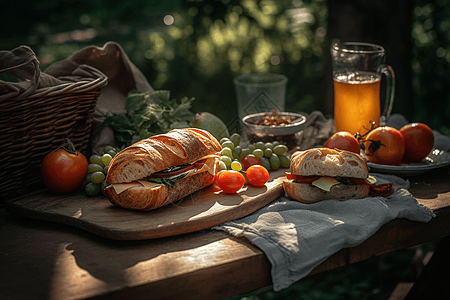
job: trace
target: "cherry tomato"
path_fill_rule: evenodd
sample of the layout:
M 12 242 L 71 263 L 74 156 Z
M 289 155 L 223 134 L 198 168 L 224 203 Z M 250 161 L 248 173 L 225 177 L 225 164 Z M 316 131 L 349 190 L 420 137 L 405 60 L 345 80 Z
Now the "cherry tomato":
M 384 183 L 386 184 L 382 184 L 375 186 L 371 186 L 370 188 L 369 195 L 374 197 L 377 196 L 387 197 L 394 193 L 394 184 L 392 183 Z
M 342 150 L 345 150 L 353 152 L 357 154 L 360 154 L 360 145 L 358 141 L 353 135 L 348 132 L 343 131 L 339 131 L 339 132 L 334 133 L 325 143 L 323 147 L 325 148 L 329 148 L 333 149 L 334 148 Z
M 243 175 L 237 171 L 231 170 L 222 170 L 215 175 L 215 183 L 222 189 L 224 193 L 231 193 L 229 194 L 235 193 L 243 187 L 245 183 L 245 179 Z
M 419 162 L 423 160 L 431 151 L 433 147 L 434 143 L 434 135 L 430 127 L 425 124 L 421 123 L 412 123 L 404 126 L 400 130 L 405 142 L 405 153 L 403 158 L 403 162 L 408 163 L 415 162 Z
M 375 130 L 370 131 L 363 141 L 365 148 L 365 153 L 367 154 L 369 162 L 380 164 L 389 165 L 398 165 L 401 163 L 405 150 L 405 145 L 403 137 L 401 133 L 396 129 L 392 127 L 386 126 L 382 126 L 374 129 Z
M 220 175 L 218 175 L 226 170 L 220 170 L 220 171 L 216 173 L 214 177 L 214 181 L 217 186 L 219 186 L 218 179 Z
M 252 154 L 249 154 L 242 158 L 241 162 L 242 162 L 245 171 L 246 170 L 251 166 L 254 165 L 261 165 L 261 162 L 259 158 Z
M 83 183 L 88 171 L 88 162 L 85 156 L 81 153 L 75 150 L 74 146 L 67 138 L 68 147 L 62 145 L 55 150 L 49 153 L 44 159 L 41 164 L 41 177 L 46 187 L 53 191 L 60 193 L 66 193 L 74 191 Z
M 266 168 L 260 165 L 253 165 L 248 168 L 246 172 L 247 179 L 250 184 L 256 186 L 263 186 L 269 179 L 269 173 Z

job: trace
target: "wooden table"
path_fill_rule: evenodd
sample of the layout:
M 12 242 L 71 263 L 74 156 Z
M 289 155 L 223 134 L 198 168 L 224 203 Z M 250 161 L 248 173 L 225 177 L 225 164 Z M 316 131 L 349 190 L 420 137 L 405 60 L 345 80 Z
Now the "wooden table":
M 171 237 L 140 241 L 125 241 L 109 240 L 71 226 L 29 219 L 13 214 L 0 208 L 0 299 L 124 299 L 217 299 L 254 290 L 271 284 L 270 264 L 263 252 L 246 239 L 233 237 L 224 232 L 207 230 Z M 312 275 L 380 255 L 450 235 L 450 178 L 447 167 L 429 174 L 411 178 L 411 193 L 423 204 L 433 209 L 437 217 L 425 224 L 401 219 L 394 220 L 386 224 L 374 235 L 358 247 L 340 250 L 311 272 Z

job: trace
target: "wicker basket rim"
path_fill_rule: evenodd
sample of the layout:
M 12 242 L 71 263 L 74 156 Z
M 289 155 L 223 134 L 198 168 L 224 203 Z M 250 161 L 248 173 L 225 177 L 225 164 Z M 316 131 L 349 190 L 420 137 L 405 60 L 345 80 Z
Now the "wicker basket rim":
M 40 88 L 33 93 L 26 98 L 35 98 L 51 96 L 57 96 L 62 94 L 71 93 L 82 93 L 91 91 L 99 89 L 107 85 L 108 81 L 107 77 L 104 73 L 97 69 L 91 66 L 87 65 L 80 65 L 83 69 L 92 75 L 92 80 L 89 80 L 89 78 L 83 78 L 83 80 L 71 83 L 71 82 L 58 85 L 50 87 Z

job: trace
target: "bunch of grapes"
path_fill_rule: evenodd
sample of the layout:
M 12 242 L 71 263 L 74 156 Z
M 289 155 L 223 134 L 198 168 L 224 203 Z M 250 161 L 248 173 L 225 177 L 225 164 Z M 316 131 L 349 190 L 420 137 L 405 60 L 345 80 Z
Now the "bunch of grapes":
M 89 159 L 90 162 L 88 166 L 88 173 L 85 179 L 86 184 L 85 191 L 89 196 L 93 196 L 98 194 L 101 192 L 105 195 L 104 189 L 107 185 L 105 180 L 110 162 L 111 162 L 114 157 L 120 150 L 111 146 L 106 146 L 99 155 L 91 155 Z
M 221 170 L 232 170 L 241 171 L 246 165 L 251 164 L 250 160 L 257 161 L 269 171 L 279 169 L 280 167 L 285 168 L 289 168 L 290 164 L 290 160 L 286 155 L 288 149 L 286 145 L 281 144 L 277 141 L 265 143 L 261 141 L 250 145 L 244 149 L 240 145 L 241 138 L 238 133 L 234 133 L 230 138 L 224 138 L 219 141 L 222 147 L 221 158 L 219 164 Z

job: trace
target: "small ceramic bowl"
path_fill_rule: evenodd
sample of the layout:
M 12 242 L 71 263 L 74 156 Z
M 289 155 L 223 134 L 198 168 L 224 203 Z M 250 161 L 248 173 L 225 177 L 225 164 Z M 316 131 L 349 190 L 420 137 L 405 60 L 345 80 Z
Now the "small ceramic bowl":
M 303 130 L 303 126 L 306 121 L 306 117 L 304 115 L 290 112 L 280 112 L 277 114 L 281 117 L 294 117 L 290 124 L 282 126 L 270 125 L 255 125 L 266 114 L 271 114 L 271 112 L 263 112 L 261 113 L 257 113 L 245 116 L 242 120 L 244 131 L 250 143 L 254 143 L 258 141 L 269 142 L 277 140 L 278 141 L 287 144 L 289 148 L 295 145 L 297 139 L 295 135 Z

